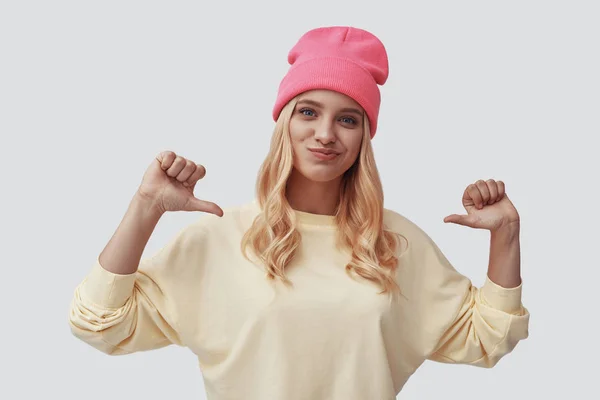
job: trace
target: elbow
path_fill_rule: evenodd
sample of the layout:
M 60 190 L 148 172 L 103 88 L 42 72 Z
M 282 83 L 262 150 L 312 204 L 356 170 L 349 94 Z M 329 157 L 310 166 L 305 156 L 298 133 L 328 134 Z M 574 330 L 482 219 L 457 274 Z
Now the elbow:
M 508 335 L 504 340 L 497 344 L 491 352 L 485 353 L 477 360 L 467 363 L 474 366 L 485 368 L 494 368 L 502 360 L 507 356 L 512 353 L 521 340 L 527 339 L 527 334 L 521 335 Z
M 101 332 L 96 332 L 83 329 L 70 321 L 69 324 L 71 334 L 82 342 L 107 355 L 118 355 L 123 353 L 117 347 L 106 342 L 103 337 Z
M 522 341 L 528 338 L 529 315 L 526 311 L 520 315 L 507 315 L 506 313 L 485 315 L 477 314 L 473 326 L 473 336 L 478 337 L 480 351 L 482 356 L 469 364 L 485 368 L 493 368 L 503 359 L 514 351 L 518 344 Z
M 501 351 L 495 352 L 491 354 L 486 354 L 479 359 L 474 361 L 467 364 L 477 367 L 486 368 L 484 369 L 489 369 L 493 368 L 498 365 L 499 362 L 512 352 L 512 349 L 505 351 Z
M 528 337 L 529 313 L 525 308 L 519 314 L 511 314 L 495 309 L 483 304 L 478 304 L 471 301 L 465 303 L 464 308 L 455 321 L 445 332 L 441 340 L 441 345 L 437 348 L 435 358 L 448 363 L 463 364 L 486 368 L 493 368 L 504 358 L 512 352 L 520 342 Z
M 443 363 L 456 364 L 460 364 L 489 369 L 495 367 L 504 357 L 510 353 L 510 351 L 502 352 L 503 351 L 498 351 L 490 353 L 484 351 L 473 354 L 461 354 L 459 351 L 452 354 L 444 354 L 440 352 L 437 352 L 430 356 L 429 359 Z
M 69 312 L 68 324 L 71 333 L 74 337 L 87 344 L 99 351 L 107 355 L 118 355 L 127 353 L 117 346 L 110 343 L 106 339 L 106 331 L 110 325 L 106 323 L 107 321 L 99 315 L 94 314 L 88 308 L 84 307 L 79 303 L 75 301 L 71 304 Z
M 498 364 L 505 354 L 486 354 L 477 360 L 465 363 L 465 364 L 480 368 L 489 369 L 494 368 Z
M 485 368 L 493 368 L 504 358 L 512 352 L 520 342 L 528 337 L 526 325 L 520 324 L 508 329 L 503 336 L 489 334 L 488 330 L 480 330 L 477 334 L 474 329 L 470 329 L 468 337 L 458 336 L 446 342 L 433 354 L 432 358 L 438 361 L 455 364 L 463 364 Z
M 487 368 L 491 368 L 497 365 L 501 360 L 505 358 L 513 352 L 519 343 L 527 338 L 527 334 L 520 336 L 514 336 L 510 337 L 498 346 L 488 359 L 489 359 Z

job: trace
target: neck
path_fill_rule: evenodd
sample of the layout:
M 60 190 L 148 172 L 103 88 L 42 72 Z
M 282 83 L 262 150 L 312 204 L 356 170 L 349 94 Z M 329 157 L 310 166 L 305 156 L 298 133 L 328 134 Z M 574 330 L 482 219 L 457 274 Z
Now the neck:
M 342 178 L 340 177 L 335 180 L 326 182 L 317 182 L 309 180 L 295 170 L 293 170 L 286 186 L 286 197 L 291 206 L 295 210 L 313 214 L 328 215 L 334 215 L 339 201 L 339 196 L 340 186 Z

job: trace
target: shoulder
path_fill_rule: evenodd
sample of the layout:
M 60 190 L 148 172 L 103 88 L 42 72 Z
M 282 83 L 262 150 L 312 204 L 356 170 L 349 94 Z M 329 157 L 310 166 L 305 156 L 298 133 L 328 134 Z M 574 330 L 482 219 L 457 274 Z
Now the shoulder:
M 396 233 L 409 233 L 414 230 L 418 228 L 416 224 L 404 215 L 394 210 L 384 208 L 383 213 L 383 222 L 386 228 Z
M 399 255 L 402 259 L 403 268 L 399 268 L 397 278 L 408 298 L 415 298 L 419 297 L 433 299 L 439 291 L 443 291 L 451 295 L 456 294 L 462 299 L 471 282 L 458 272 L 442 251 L 433 238 L 414 222 L 405 216 L 390 210 L 385 210 L 384 219 L 387 229 L 399 235 L 405 239 L 406 246 Z
M 414 249 L 419 248 L 421 249 L 430 247 L 435 244 L 430 236 L 419 226 L 412 220 L 405 215 L 390 209 L 384 208 L 384 214 L 383 221 L 385 228 L 399 236 L 405 244 L 405 247 Z
M 395 233 L 400 234 L 404 236 L 415 237 L 419 237 L 427 234 L 413 221 L 406 216 L 396 211 L 390 209 L 384 208 L 383 218 L 383 222 L 386 228 L 391 231 Z

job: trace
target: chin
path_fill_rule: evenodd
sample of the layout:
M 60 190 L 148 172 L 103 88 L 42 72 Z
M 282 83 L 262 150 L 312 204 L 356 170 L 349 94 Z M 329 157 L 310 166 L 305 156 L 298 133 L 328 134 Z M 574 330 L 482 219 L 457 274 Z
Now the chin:
M 330 168 L 321 168 L 317 167 L 317 168 L 300 169 L 296 170 L 306 179 L 310 181 L 322 183 L 333 181 L 339 178 L 344 172 L 336 169 Z

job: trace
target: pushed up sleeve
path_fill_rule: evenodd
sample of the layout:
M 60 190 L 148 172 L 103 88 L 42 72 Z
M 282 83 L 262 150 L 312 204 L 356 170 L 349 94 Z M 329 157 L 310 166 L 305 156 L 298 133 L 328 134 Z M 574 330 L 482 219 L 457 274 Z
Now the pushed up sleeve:
M 457 271 L 430 237 L 418 228 L 415 228 L 409 249 L 403 257 L 403 261 L 409 264 L 402 278 L 409 297 L 408 307 L 411 315 L 411 322 L 420 335 L 418 341 L 424 348 L 427 359 L 447 363 L 468 364 L 481 367 L 490 368 L 497 364 L 499 360 L 512 351 L 520 341 L 528 337 L 529 311 L 522 305 L 521 298 L 522 286 L 511 288 L 504 288 L 494 283 L 487 276 L 484 284 L 480 287 L 475 287 L 468 278 Z
M 504 288 L 496 284 L 487 277 L 481 289 L 469 284 L 464 296 L 464 300 L 460 302 L 453 318 L 443 322 L 443 332 L 434 351 L 429 358 L 438 362 L 468 364 L 488 368 L 493 367 L 503 357 L 513 351 L 519 342 L 528 337 L 529 311 L 521 304 L 521 293 L 522 285 L 515 288 Z
M 194 241 L 198 239 L 189 226 L 178 233 L 170 242 L 151 257 L 143 258 L 136 273 L 124 275 L 115 274 L 103 268 L 98 259 L 82 282 L 77 286 L 70 306 L 69 323 L 72 333 L 77 337 L 90 345 L 107 354 L 117 355 L 161 348 L 171 344 L 182 345 L 178 324 L 178 307 L 175 297 L 178 290 L 184 290 L 189 277 L 182 276 L 181 271 L 190 270 L 198 247 Z

